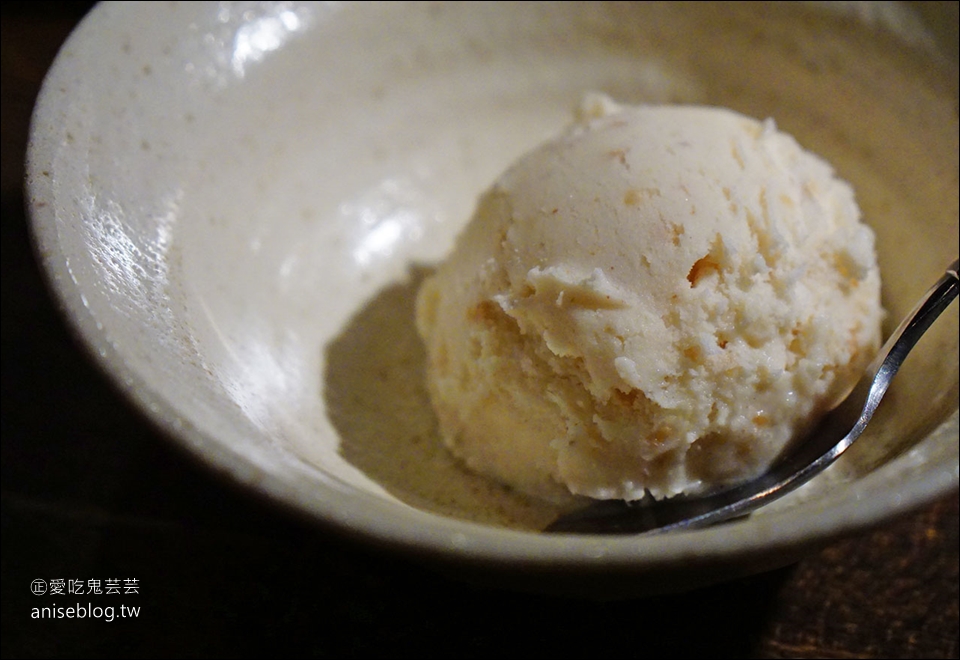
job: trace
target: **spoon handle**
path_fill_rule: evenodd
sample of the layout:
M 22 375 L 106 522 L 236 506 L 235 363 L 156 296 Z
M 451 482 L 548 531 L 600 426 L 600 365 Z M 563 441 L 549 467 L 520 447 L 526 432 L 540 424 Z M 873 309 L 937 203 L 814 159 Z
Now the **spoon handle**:
M 596 534 L 641 534 L 702 527 L 746 514 L 792 491 L 828 467 L 861 435 L 903 361 L 920 338 L 958 294 L 958 268 L 960 260 L 955 260 L 935 285 L 931 287 L 886 342 L 864 375 L 843 402 L 827 415 L 813 433 L 782 461 L 753 481 L 710 495 L 686 498 L 682 496 L 655 502 L 627 502 L 620 500 L 599 501 L 581 510 L 559 517 L 545 532 Z
M 837 456 L 858 437 L 876 409 L 881 399 L 887 390 L 892 379 L 908 354 L 931 325 L 957 296 L 960 289 L 958 270 L 960 259 L 953 262 L 938 281 L 931 287 L 897 328 L 874 359 L 865 376 L 858 385 L 865 384 L 870 386 L 864 396 L 863 407 L 855 426 L 844 440 L 837 447 Z M 849 398 L 855 403 L 859 397 L 853 396 Z

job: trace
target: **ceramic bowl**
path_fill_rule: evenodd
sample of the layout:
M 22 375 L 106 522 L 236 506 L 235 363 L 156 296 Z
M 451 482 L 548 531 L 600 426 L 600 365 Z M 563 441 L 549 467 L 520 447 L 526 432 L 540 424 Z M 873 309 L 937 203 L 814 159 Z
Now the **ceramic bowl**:
M 62 308 L 102 367 L 157 426 L 215 470 L 344 534 L 415 557 L 442 570 L 511 588 L 607 597 L 682 590 L 786 564 L 828 541 L 898 516 L 958 488 L 958 336 L 956 304 L 910 357 L 871 430 L 845 459 L 807 488 L 751 518 L 709 529 L 639 539 L 542 534 L 551 511 L 466 472 L 443 451 L 423 388 L 423 350 L 414 330 L 412 304 L 418 282 L 443 257 L 482 192 L 514 158 L 563 127 L 582 94 L 600 90 L 623 102 L 681 102 L 723 105 L 759 118 L 770 116 L 854 183 L 867 221 L 875 227 L 890 322 L 902 316 L 956 254 L 958 228 L 955 18 L 933 22 L 890 3 L 843 3 L 834 7 L 623 3 L 103 3 L 90 13 L 63 47 L 43 87 L 34 116 L 28 160 L 28 197 L 37 249 Z

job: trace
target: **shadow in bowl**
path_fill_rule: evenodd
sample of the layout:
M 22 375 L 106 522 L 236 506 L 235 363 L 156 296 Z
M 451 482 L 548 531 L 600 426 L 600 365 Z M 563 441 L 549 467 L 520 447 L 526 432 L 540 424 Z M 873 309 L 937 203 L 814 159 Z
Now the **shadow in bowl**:
M 541 530 L 559 514 L 557 508 L 530 499 L 466 470 L 443 446 L 425 386 L 425 350 L 415 328 L 415 302 L 417 290 L 430 269 L 414 266 L 405 280 L 383 288 L 355 314 L 325 350 L 324 396 L 330 419 L 340 436 L 340 455 L 399 500 L 422 510 L 470 521 L 527 530 Z

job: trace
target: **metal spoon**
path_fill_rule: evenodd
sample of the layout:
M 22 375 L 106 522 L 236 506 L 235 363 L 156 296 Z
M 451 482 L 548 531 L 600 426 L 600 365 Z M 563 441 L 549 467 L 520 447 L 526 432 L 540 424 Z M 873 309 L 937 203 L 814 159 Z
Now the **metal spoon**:
M 700 528 L 746 514 L 796 489 L 834 462 L 863 432 L 904 359 L 920 338 L 958 294 L 958 260 L 954 262 L 902 322 L 877 355 L 861 379 L 842 403 L 827 415 L 814 432 L 791 454 L 755 480 L 716 493 L 690 497 L 679 496 L 665 500 L 629 502 L 618 500 L 600 501 L 581 510 L 560 517 L 544 531 L 556 533 L 611 534 L 660 533 L 673 530 Z

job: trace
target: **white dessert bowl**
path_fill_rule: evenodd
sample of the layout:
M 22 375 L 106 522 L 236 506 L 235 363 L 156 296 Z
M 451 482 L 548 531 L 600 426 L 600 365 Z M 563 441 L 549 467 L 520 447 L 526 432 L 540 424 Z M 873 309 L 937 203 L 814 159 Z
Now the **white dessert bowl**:
M 105 3 L 92 10 L 65 44 L 45 82 L 34 114 L 28 158 L 28 204 L 38 253 L 56 298 L 84 344 L 119 387 L 170 439 L 228 478 L 339 532 L 458 574 L 511 588 L 603 597 L 629 596 L 683 590 L 787 564 L 815 547 L 895 518 L 958 489 L 958 353 L 956 304 L 917 348 L 860 449 L 814 484 L 758 515 L 710 529 L 643 538 L 552 535 L 535 532 L 537 513 L 504 513 L 455 484 L 431 492 L 432 469 L 446 470 L 435 480 L 456 479 L 457 467 L 431 450 L 437 433 L 429 412 L 418 408 L 422 353 L 413 328 L 412 301 L 421 273 L 443 258 L 482 192 L 514 158 L 561 129 L 582 93 L 595 89 L 627 102 L 683 102 L 724 105 L 755 116 L 768 114 L 852 182 L 876 234 L 889 321 L 901 317 L 954 257 L 957 243 L 956 124 L 956 104 L 956 55 L 936 41 L 943 26 L 884 3 L 858 8 L 859 16 L 809 7 L 804 29 L 825 38 L 784 47 L 780 72 L 743 57 L 793 33 L 775 14 L 744 26 L 752 8 L 697 7 L 712 36 L 684 46 L 676 39 L 674 8 L 631 3 Z M 889 153 L 914 153 L 911 139 L 935 134 L 943 116 L 952 122 L 952 139 L 922 146 L 944 176 L 927 184 L 886 186 L 901 175 Z M 869 58 L 892 44 L 937 64 L 922 82 L 941 96 L 895 93 L 910 80 L 911 65 L 888 72 Z M 840 68 L 853 78 L 839 105 L 805 103 L 821 90 L 827 98 Z M 856 65 L 842 60 L 849 31 L 878 41 Z M 891 129 L 889 136 L 867 133 L 853 110 L 870 106 L 872 125 Z M 895 133 L 904 115 L 921 128 Z M 635 28 L 642 20 L 662 24 L 653 32 Z M 779 82 L 754 90 L 755 77 Z M 914 214 L 924 202 L 939 211 Z M 461 501 L 437 502 L 450 491 Z

